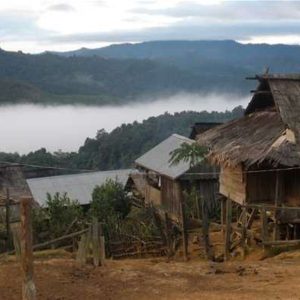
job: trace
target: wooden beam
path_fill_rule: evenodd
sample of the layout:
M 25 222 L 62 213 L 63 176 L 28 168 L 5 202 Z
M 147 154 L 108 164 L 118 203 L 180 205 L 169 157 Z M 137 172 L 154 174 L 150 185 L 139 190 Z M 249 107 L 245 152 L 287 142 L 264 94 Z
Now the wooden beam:
M 289 246 L 289 245 L 293 246 L 300 245 L 300 240 L 279 240 L 275 241 L 267 241 L 263 242 L 263 245 L 268 246 Z
M 255 208 L 260 209 L 264 206 L 266 209 L 271 210 L 291 210 L 300 211 L 300 207 L 289 207 L 285 206 L 277 207 L 273 205 L 267 205 L 263 204 L 265 205 L 259 204 L 246 204 L 248 205 L 244 205 L 244 207 L 251 208 Z
M 224 260 L 227 261 L 229 260 L 230 256 L 230 244 L 231 230 L 232 212 L 232 201 L 229 196 L 226 201 L 226 219 L 225 230 L 225 234 L 224 253 Z
M 250 92 L 255 94 L 270 95 L 273 93 L 270 91 L 263 91 L 255 90 L 251 90 Z
M 21 255 L 22 277 L 22 300 L 36 300 L 36 292 L 35 285 L 33 279 L 34 270 L 33 261 L 32 235 L 31 204 L 32 206 L 33 199 L 29 197 L 21 197 L 21 205 L 20 209 L 21 217 L 21 238 L 20 242 L 21 248 Z
M 37 250 L 51 245 L 61 241 L 67 239 L 82 235 L 82 234 L 87 233 L 89 229 L 86 229 L 73 233 L 57 238 L 49 241 L 34 245 L 33 248 L 35 250 Z

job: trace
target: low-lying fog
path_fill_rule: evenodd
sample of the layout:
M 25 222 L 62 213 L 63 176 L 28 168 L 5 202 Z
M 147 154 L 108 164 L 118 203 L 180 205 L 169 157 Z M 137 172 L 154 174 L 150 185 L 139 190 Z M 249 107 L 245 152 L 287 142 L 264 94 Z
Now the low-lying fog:
M 204 96 L 199 95 L 182 94 L 168 98 L 159 99 L 146 103 L 134 103 L 116 107 L 112 106 L 77 106 L 68 105 L 58 106 L 22 105 L 16 105 L 0 106 L 0 151 L 26 153 L 44 147 L 51 151 L 55 151 L 60 149 L 64 151 L 76 151 L 84 142 L 87 137 L 94 137 L 97 131 L 102 128 L 110 131 L 123 123 L 130 123 L 136 120 L 141 121 L 151 116 L 156 116 L 167 112 L 172 113 L 187 110 L 200 111 L 204 110 L 211 111 L 221 111 L 230 110 L 239 105 L 245 106 L 249 100 L 248 96 L 244 98 L 234 96 L 214 95 L 213 94 Z

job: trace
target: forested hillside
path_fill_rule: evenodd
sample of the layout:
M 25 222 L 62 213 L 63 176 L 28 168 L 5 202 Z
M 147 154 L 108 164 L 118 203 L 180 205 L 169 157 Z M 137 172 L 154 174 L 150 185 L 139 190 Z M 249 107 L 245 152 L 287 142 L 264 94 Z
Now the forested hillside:
M 54 104 L 77 103 L 101 105 L 126 103 L 134 100 L 141 101 L 158 96 L 171 95 L 179 92 L 202 93 L 210 92 L 244 94 L 248 93 L 254 83 L 244 78 L 264 71 L 265 67 L 270 67 L 271 72 L 300 72 L 300 47 L 287 45 L 243 45 L 233 41 L 159 41 L 136 44 L 115 45 L 103 48 L 91 50 L 87 49 L 64 53 L 46 53 L 35 55 L 0 50 L 0 88 L 0 103 L 14 103 L 25 102 Z
M 236 107 L 233 111 L 219 112 L 187 112 L 175 113 L 174 115 L 166 113 L 157 117 L 152 117 L 140 123 L 125 124 L 108 133 L 103 130 L 99 130 L 95 138 L 88 138 L 77 153 L 66 153 L 58 152 L 52 154 L 43 148 L 37 151 L 21 156 L 16 153 L 12 154 L 8 153 L 0 153 L 0 161 L 18 162 L 37 165 L 43 165 L 77 169 L 96 169 L 105 170 L 131 167 L 135 159 L 166 138 L 173 133 L 189 136 L 191 130 L 191 126 L 196 122 L 222 122 L 242 116 L 243 111 L 242 107 Z

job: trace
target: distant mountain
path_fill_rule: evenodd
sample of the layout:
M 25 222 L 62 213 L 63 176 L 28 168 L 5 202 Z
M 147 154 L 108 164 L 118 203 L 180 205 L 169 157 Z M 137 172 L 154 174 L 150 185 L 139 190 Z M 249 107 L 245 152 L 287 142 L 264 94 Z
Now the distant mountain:
M 270 66 L 272 71 L 279 72 L 300 72 L 300 46 L 296 45 L 288 45 L 280 44 L 276 45 L 262 44 L 243 44 L 230 40 L 223 40 L 219 41 L 153 41 L 134 44 L 118 44 L 96 49 L 90 49 L 84 48 L 70 52 L 56 53 L 65 56 L 99 56 L 108 58 L 129 59 L 148 59 L 167 62 L 180 67 L 188 69 L 196 69 L 200 71 L 204 69 L 200 66 L 210 66 L 210 70 L 214 65 L 223 66 L 223 72 L 229 71 L 225 68 L 235 68 L 258 72 L 262 72 L 264 67 Z
M 28 85 L 28 90 L 33 88 L 40 92 L 39 102 L 44 103 L 77 103 L 79 102 L 89 104 L 116 104 L 128 102 L 140 96 L 153 96 L 157 94 L 172 94 L 182 90 L 189 91 L 196 91 L 201 90 L 201 85 L 197 76 L 189 72 L 184 71 L 172 66 L 149 60 L 119 59 L 109 59 L 95 56 L 93 57 L 63 57 L 49 53 L 38 55 L 33 55 L 11 52 L 0 50 L 0 81 L 5 80 L 8 86 L 13 86 L 13 83 L 17 81 Z M 13 95 L 14 91 L 7 88 L 0 90 L 0 101 L 9 103 L 17 101 L 22 102 L 25 100 L 21 94 L 17 99 Z M 33 93 L 31 97 L 26 97 L 27 102 L 36 102 L 36 97 Z
M 263 71 L 265 67 L 270 67 L 271 72 L 300 72 L 300 47 L 285 45 L 249 44 L 245 45 L 232 41 L 158 41 L 135 44 L 120 44 L 97 49 L 82 49 L 74 51 L 61 53 L 45 53 L 37 55 L 24 54 L 20 52 L 7 52 L 0 49 L 0 87 L 4 85 L 0 90 L 0 102 L 5 103 L 27 102 L 50 103 L 78 103 L 102 105 L 107 104 L 120 104 L 136 100 L 141 101 L 158 96 L 171 95 L 179 92 L 204 93 L 214 92 L 223 93 L 247 94 L 255 83 L 244 80 L 246 76 L 250 76 Z

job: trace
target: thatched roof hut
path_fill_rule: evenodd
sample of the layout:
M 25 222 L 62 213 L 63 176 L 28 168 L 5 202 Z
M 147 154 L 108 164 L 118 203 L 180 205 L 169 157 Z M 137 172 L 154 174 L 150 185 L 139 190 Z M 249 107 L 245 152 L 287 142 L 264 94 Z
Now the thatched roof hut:
M 300 196 L 296 197 L 298 181 L 297 169 L 300 165 L 300 75 L 274 75 L 267 74 L 254 77 L 260 82 L 242 118 L 228 122 L 205 132 L 197 137 L 198 142 L 209 147 L 208 159 L 212 162 L 221 166 L 220 185 L 220 192 L 224 195 L 239 203 L 258 202 L 274 202 L 275 195 L 274 186 L 279 185 L 278 180 L 282 182 L 281 194 L 282 200 L 300 207 Z M 294 172 L 271 172 L 269 171 L 295 167 Z M 258 170 L 267 172 L 253 173 L 247 173 Z M 277 178 L 282 176 L 281 180 Z
M 247 168 L 253 165 L 260 165 L 266 162 L 274 167 L 280 166 L 300 166 L 300 75 L 267 75 L 255 76 L 259 83 L 258 87 L 253 97 L 245 111 L 245 116 L 239 119 L 224 124 L 202 134 L 197 138 L 198 142 L 202 144 L 210 147 L 209 157 L 213 162 L 225 165 L 235 166 L 241 163 Z

